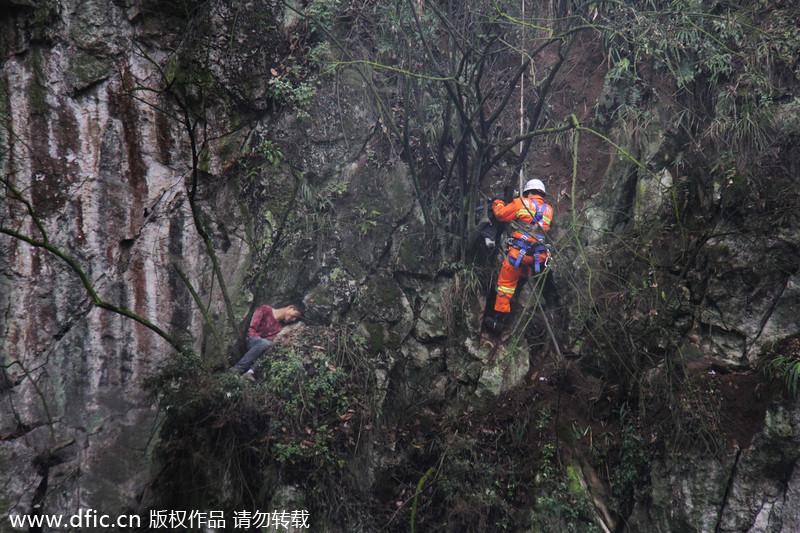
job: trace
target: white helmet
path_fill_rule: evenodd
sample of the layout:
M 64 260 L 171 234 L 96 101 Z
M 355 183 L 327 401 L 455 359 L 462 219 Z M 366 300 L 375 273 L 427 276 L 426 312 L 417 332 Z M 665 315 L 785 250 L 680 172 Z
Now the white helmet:
M 531 179 L 527 181 L 523 190 L 523 194 L 527 193 L 528 191 L 535 190 L 541 191 L 544 195 L 546 192 L 545 185 L 541 180 L 537 179 Z

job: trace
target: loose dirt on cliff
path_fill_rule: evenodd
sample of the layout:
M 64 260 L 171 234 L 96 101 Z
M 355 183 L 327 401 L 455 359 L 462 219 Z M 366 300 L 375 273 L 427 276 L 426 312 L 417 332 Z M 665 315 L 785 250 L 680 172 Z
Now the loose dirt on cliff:
M 548 103 L 550 107 L 548 118 L 555 124 L 564 123 L 573 113 L 581 125 L 591 127 L 596 113 L 595 107 L 604 87 L 607 64 L 598 35 L 588 32 L 581 32 L 578 37 L 550 92 Z M 552 204 L 557 214 L 564 216 L 570 210 L 573 168 L 572 137 L 564 135 L 536 148 L 531 158 L 530 177 L 544 177 L 549 191 L 548 202 Z M 597 136 L 584 133 L 580 136 L 576 182 L 578 207 L 600 189 L 604 176 L 616 153 L 612 148 Z M 553 55 L 546 58 L 548 62 L 555 62 L 554 51 L 548 50 Z

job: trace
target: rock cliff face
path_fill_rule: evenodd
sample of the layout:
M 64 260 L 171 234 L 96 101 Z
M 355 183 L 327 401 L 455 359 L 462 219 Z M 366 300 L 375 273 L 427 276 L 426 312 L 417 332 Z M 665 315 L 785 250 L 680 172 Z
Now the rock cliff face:
M 74 3 L 37 2 L 5 4 L 2 8 L 2 174 L 29 203 L 41 229 L 7 188 L 3 203 L 3 225 L 41 241 L 45 232 L 51 244 L 77 260 L 104 300 L 186 330 L 200 327 L 196 316 L 187 310 L 191 303 L 168 265 L 173 258 L 196 268 L 196 239 L 184 231 L 188 213 L 182 196 L 185 167 L 175 155 L 186 149 L 179 132 L 158 112 L 153 94 L 134 98 L 129 89 L 134 75 L 149 70 L 146 58 L 131 53 L 132 23 L 121 6 L 108 2 Z M 3 492 L 4 521 L 10 513 L 30 513 L 39 505 L 54 512 L 82 507 L 132 508 L 151 471 L 147 454 L 156 411 L 142 393 L 140 382 L 169 351 L 165 343 L 128 319 L 93 308 L 79 277 L 47 251 L 4 236 L 2 244 L 3 371 L 2 460 L 5 478 L 10 480 Z
M 650 500 L 637 506 L 629 520 L 629 528 L 633 531 L 673 531 L 678 528 L 694 531 L 754 532 L 759 531 L 795 531 L 799 525 L 795 510 L 798 504 L 797 477 L 797 406 L 789 409 L 777 408 L 768 412 L 762 428 L 750 444 L 741 449 L 736 447 L 722 450 L 714 457 L 703 458 L 695 457 L 687 461 L 668 460 L 654 464 L 652 470 Z
M 345 69 L 316 86 L 312 102 L 291 102 L 277 90 L 299 33 L 294 9 L 269 2 L 212 2 L 209 14 L 188 26 L 183 15 L 201 3 L 146 0 L 0 1 L 0 163 L 4 192 L 0 205 L 0 292 L 2 379 L 0 383 L 0 474 L 9 481 L 0 490 L 0 525 L 5 528 L 11 514 L 71 514 L 88 507 L 110 515 L 145 512 L 158 501 L 149 491 L 160 465 L 152 453 L 160 427 L 156 401 L 143 391 L 142 380 L 175 355 L 175 346 L 188 341 L 212 369 L 221 367 L 234 329 L 254 305 L 304 295 L 310 324 L 356 324 L 375 356 L 375 374 L 384 395 L 382 421 L 390 430 L 415 407 L 428 416 L 482 409 L 503 395 L 536 384 L 547 335 L 523 335 L 512 345 L 496 347 L 481 340 L 481 319 L 492 282 L 450 263 L 422 211 L 418 184 L 396 154 L 381 147 L 382 126 L 361 78 Z M 627 350 L 628 339 L 601 340 L 581 299 L 570 295 L 567 287 L 601 291 L 564 228 L 553 230 L 564 250 L 553 276 L 563 307 L 552 317 L 559 343 L 580 362 L 596 397 L 612 397 L 624 387 L 647 406 L 674 363 L 697 373 L 752 371 L 769 347 L 800 335 L 800 236 L 795 225 L 745 228 L 717 193 L 720 185 L 672 167 L 642 173 L 616 161 L 574 214 L 593 265 L 627 261 L 624 251 L 653 258 L 651 271 L 630 271 L 642 289 L 635 294 L 604 294 L 603 301 L 620 300 L 621 318 L 646 344 L 638 358 L 651 364 L 647 380 L 608 388 L 600 382 L 615 379 L 613 350 Z M 721 441 L 704 455 L 652 457 L 647 487 L 619 523 L 631 531 L 797 531 L 800 524 L 800 404 L 747 389 L 760 408 L 744 442 Z M 418 447 L 411 438 L 401 451 L 401 438 L 369 446 L 365 482 L 379 494 L 395 463 L 413 459 Z M 681 238 L 658 237 L 651 250 L 621 250 L 625 229 L 655 222 Z M 668 137 L 654 127 L 653 140 L 638 155 L 652 162 L 674 156 Z M 101 308 L 87 290 L 87 282 L 101 301 L 136 314 L 169 334 L 170 340 L 116 311 Z M 207 71 L 183 63 L 195 37 L 202 36 Z M 234 317 L 229 321 L 215 261 L 227 288 Z M 210 103 L 202 120 L 190 112 L 205 97 Z M 566 221 L 569 199 L 553 196 Z M 188 89 L 169 94 L 170 80 Z M 199 307 L 219 326 L 215 335 Z M 588 483 L 601 508 L 600 488 Z M 722 412 L 722 419 L 735 419 L 738 412 Z M 684 191 L 676 208 L 674 190 Z

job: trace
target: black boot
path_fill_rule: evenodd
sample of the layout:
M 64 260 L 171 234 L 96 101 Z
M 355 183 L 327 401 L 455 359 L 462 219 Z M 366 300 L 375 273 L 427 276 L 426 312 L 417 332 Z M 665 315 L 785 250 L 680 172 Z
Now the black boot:
M 487 330 L 493 334 L 500 335 L 504 330 L 506 326 L 508 313 L 504 313 L 493 311 L 485 317 L 484 324 Z

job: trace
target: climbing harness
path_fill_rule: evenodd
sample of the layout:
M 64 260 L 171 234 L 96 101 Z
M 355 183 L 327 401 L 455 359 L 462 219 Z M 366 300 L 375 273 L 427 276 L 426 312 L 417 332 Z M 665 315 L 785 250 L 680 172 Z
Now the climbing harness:
M 538 274 L 544 269 L 548 268 L 551 260 L 551 253 L 549 245 L 545 244 L 542 235 L 536 233 L 532 234 L 524 227 L 517 231 L 523 234 L 521 238 L 511 237 L 508 241 L 509 247 L 518 250 L 518 254 L 516 258 L 512 257 L 509 250 L 508 261 L 515 268 L 520 268 L 523 258 L 531 252 L 534 258 L 534 271 Z M 544 212 L 545 204 L 540 205 L 536 202 L 532 201 L 536 208 L 535 214 L 531 211 L 523 199 L 523 205 L 533 219 L 530 225 L 535 226 L 540 225 Z M 542 254 L 547 255 L 542 265 L 541 258 Z
M 536 274 L 549 267 L 551 259 L 551 254 L 549 246 L 543 243 L 538 235 L 536 237 L 537 240 L 533 241 L 528 240 L 529 235 L 526 231 L 521 239 L 515 238 L 509 238 L 508 245 L 518 250 L 518 254 L 515 259 L 509 254 L 508 259 L 510 264 L 515 268 L 519 268 L 523 259 L 528 253 L 532 253 L 534 258 L 534 270 Z M 540 261 L 542 253 L 546 256 L 544 262 Z

